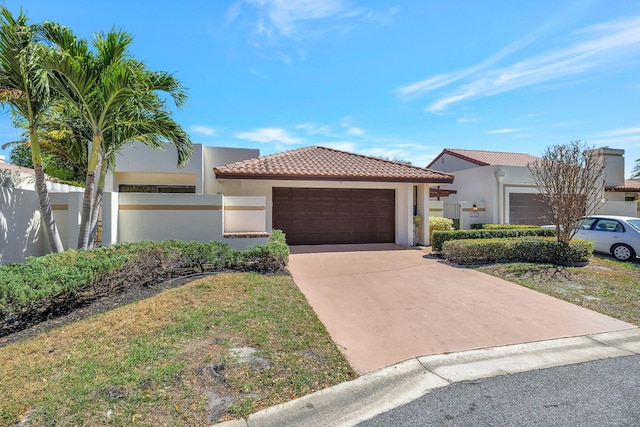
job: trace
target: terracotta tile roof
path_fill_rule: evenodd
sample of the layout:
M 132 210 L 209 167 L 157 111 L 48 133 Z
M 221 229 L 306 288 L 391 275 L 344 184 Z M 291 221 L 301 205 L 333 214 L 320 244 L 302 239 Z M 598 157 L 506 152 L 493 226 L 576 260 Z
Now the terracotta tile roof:
M 524 167 L 540 158 L 527 154 L 519 153 L 503 152 L 479 150 L 455 149 L 444 149 L 427 167 L 431 167 L 435 162 L 445 154 L 447 154 L 470 162 L 482 166 L 494 165 L 497 166 L 519 166 Z
M 624 185 L 618 186 L 607 186 L 606 189 L 607 191 L 620 192 L 640 192 L 640 179 L 625 179 Z
M 453 175 L 382 159 L 316 146 L 312 146 L 234 163 L 214 168 L 215 178 L 248 179 L 255 179 L 349 181 L 396 182 L 435 183 L 453 183 Z

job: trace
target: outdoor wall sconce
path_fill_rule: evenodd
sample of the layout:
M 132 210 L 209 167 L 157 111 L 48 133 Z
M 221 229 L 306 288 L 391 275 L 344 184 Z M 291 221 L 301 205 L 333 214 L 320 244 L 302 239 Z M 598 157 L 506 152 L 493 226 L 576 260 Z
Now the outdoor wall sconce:
M 478 210 L 478 206 L 477 208 L 476 204 L 473 204 L 473 205 L 471 209 L 472 212 L 477 212 Z

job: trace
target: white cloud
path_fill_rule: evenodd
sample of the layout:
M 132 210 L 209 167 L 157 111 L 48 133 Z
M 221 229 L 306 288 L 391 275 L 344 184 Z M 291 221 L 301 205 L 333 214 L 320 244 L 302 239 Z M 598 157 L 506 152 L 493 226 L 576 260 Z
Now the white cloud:
M 474 118 L 466 118 L 462 117 L 464 118 L 458 118 L 456 121 L 460 123 L 475 122 L 479 121 L 482 119 Z
M 217 130 L 213 127 L 201 125 L 191 125 L 193 126 L 189 126 L 188 130 L 191 132 L 204 135 L 207 136 L 216 136 L 217 134 Z
M 503 128 L 505 129 L 491 130 L 485 131 L 486 134 L 501 134 L 517 132 L 523 129 L 519 128 Z
M 246 140 L 263 143 L 278 142 L 284 144 L 295 144 L 303 142 L 298 138 L 288 135 L 284 129 L 276 128 L 259 128 L 252 131 L 239 132 L 234 135 L 236 138 Z
M 240 0 L 232 5 L 227 12 L 227 19 L 230 23 L 248 15 L 253 27 L 253 35 L 273 38 L 280 36 L 292 37 L 299 35 L 308 23 L 312 22 L 337 18 L 347 19 L 362 14 L 363 10 L 353 8 L 347 0 L 303 0 L 299 1 L 285 0 Z M 334 30 L 334 25 L 330 24 L 326 27 Z
M 640 134 L 636 135 L 621 137 L 593 139 L 590 140 L 587 142 L 599 145 L 602 144 L 618 144 L 634 142 L 640 142 Z
M 616 129 L 605 132 L 599 135 L 600 136 L 606 137 L 611 136 L 626 135 L 631 134 L 640 134 L 640 127 L 632 127 L 628 128 Z
M 349 127 L 347 130 L 347 134 L 353 136 L 360 136 L 364 134 L 364 131 L 359 128 L 355 127 Z
M 320 135 L 334 137 L 331 126 L 325 125 L 319 125 L 312 123 L 308 122 L 293 126 L 294 129 L 299 130 L 303 130 L 309 135 Z
M 356 151 L 356 144 L 349 142 L 343 141 L 345 142 L 328 142 L 317 144 L 324 147 L 325 147 L 334 149 L 342 151 L 352 152 Z
M 445 94 L 431 103 L 426 111 L 434 112 L 446 109 L 451 105 L 465 100 L 494 95 L 517 89 L 564 78 L 588 74 L 592 76 L 599 71 L 609 72 L 622 64 L 640 58 L 640 15 L 624 19 L 597 24 L 579 31 L 573 34 L 574 42 L 566 47 L 547 51 L 533 57 L 499 68 L 487 69 L 520 47 L 531 42 L 535 37 L 526 38 L 509 46 L 476 66 L 457 72 L 437 75 L 397 89 L 396 93 L 403 99 L 424 95 L 436 89 L 457 83 Z
M 627 128 L 623 128 L 610 130 L 600 134 L 594 139 L 589 140 L 589 142 L 600 145 L 609 144 L 613 145 L 618 144 L 626 144 L 640 142 L 640 127 L 631 127 Z

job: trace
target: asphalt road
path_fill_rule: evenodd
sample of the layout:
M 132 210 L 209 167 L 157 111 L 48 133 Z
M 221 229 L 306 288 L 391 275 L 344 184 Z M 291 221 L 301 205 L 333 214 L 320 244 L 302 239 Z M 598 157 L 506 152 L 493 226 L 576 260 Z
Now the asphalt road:
M 545 369 L 469 382 L 456 383 L 425 395 L 416 400 L 357 425 L 362 427 L 411 426 L 616 426 L 640 426 L 640 355 L 594 361 L 555 368 Z

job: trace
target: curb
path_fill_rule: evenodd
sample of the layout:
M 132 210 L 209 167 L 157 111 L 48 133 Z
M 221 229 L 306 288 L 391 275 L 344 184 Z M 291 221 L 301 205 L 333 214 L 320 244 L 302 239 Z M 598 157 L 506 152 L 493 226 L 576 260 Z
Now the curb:
M 414 358 L 364 375 L 358 378 L 249 415 L 248 420 L 241 419 L 215 424 L 216 427 L 325 426 L 352 426 L 416 399 L 431 391 L 457 382 L 468 381 L 546 368 L 556 367 L 602 359 L 640 354 L 640 327 L 625 330 L 522 344 L 511 345 Z

